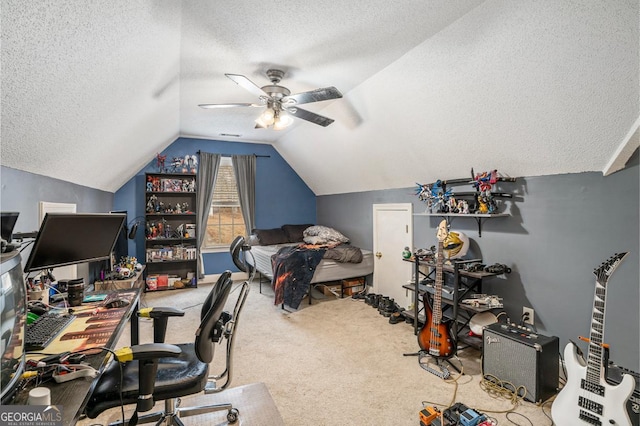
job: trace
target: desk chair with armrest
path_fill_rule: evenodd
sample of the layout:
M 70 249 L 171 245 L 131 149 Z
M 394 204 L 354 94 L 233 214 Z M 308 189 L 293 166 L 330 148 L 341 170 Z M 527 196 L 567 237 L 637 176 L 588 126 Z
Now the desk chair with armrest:
M 220 392 L 228 387 L 231 380 L 232 352 L 234 340 L 234 330 L 238 323 L 239 315 L 248 294 L 248 283 L 243 283 L 232 314 L 223 311 L 232 283 L 230 271 L 225 271 L 212 288 L 201 310 L 201 323 L 195 334 L 195 343 L 172 345 L 164 343 L 167 320 L 169 316 L 182 316 L 184 312 L 171 308 L 150 308 L 141 310 L 139 315 L 154 318 L 154 343 L 138 345 L 116 351 L 118 362 L 112 362 L 99 379 L 84 412 L 90 418 L 95 418 L 105 410 L 127 404 L 136 404 L 136 411 L 128 424 L 158 422 L 155 424 L 183 425 L 180 416 L 188 416 L 218 411 L 227 410 L 227 419 L 231 424 L 238 420 L 238 411 L 229 404 L 221 404 L 193 407 L 179 408 L 179 398 L 185 396 L 203 392 L 207 394 Z M 209 376 L 209 363 L 213 360 L 214 344 L 226 340 L 226 367 L 221 375 Z M 161 412 L 139 416 L 138 412 L 150 411 L 158 400 L 165 400 L 165 410 Z M 224 383 L 219 387 L 217 381 L 223 379 Z
M 255 267 L 248 263 L 246 259 L 247 255 L 253 256 L 251 252 L 251 246 L 247 244 L 244 237 L 240 235 L 236 237 L 233 241 L 230 246 L 230 253 L 234 264 L 240 271 L 245 272 L 249 274 L 249 282 L 252 282 L 255 275 Z M 261 282 L 260 284 L 260 293 L 261 291 Z

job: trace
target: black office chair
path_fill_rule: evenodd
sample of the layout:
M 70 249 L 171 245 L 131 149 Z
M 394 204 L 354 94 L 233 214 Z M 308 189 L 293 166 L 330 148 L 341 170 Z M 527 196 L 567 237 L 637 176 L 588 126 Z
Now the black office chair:
M 243 236 L 237 236 L 233 241 L 230 246 L 230 251 L 233 262 L 238 269 L 243 272 L 249 273 L 249 282 L 252 282 L 255 274 L 255 270 L 254 266 L 247 261 L 247 256 L 253 256 L 251 252 L 251 246 L 247 245 Z M 254 261 L 255 264 L 255 258 Z
M 243 282 L 232 314 L 223 311 L 232 286 L 231 271 L 225 271 L 212 288 L 201 310 L 201 323 L 195 334 L 195 343 L 172 345 L 164 343 L 167 317 L 184 315 L 184 312 L 171 308 L 154 308 L 141 310 L 140 316 L 146 316 L 154 319 L 154 343 L 137 345 L 115 351 L 117 362 L 112 362 L 100 377 L 85 410 L 85 414 L 90 418 L 94 418 L 107 409 L 130 404 L 137 404 L 136 411 L 131 419 L 126 424 L 157 422 L 156 424 L 183 425 L 179 417 L 226 410 L 228 423 L 236 423 L 239 413 L 231 404 L 221 404 L 193 407 L 179 408 L 179 398 L 201 392 L 208 394 L 221 392 L 230 385 L 232 374 L 232 351 L 234 344 L 234 331 L 249 290 L 249 283 Z M 214 358 L 214 344 L 226 339 L 226 363 L 224 371 L 219 375 L 209 375 L 209 364 Z M 165 400 L 165 408 L 163 412 L 139 416 L 138 413 L 152 410 L 155 401 Z M 220 387 L 218 380 L 225 380 Z

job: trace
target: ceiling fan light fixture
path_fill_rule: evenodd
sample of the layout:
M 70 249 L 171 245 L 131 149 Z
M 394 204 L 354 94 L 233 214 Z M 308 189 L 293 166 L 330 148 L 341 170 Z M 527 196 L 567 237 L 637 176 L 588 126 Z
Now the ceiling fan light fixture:
M 285 73 L 283 70 L 269 69 L 266 74 L 272 84 L 260 87 L 246 77 L 238 74 L 224 74 L 231 80 L 259 98 L 260 104 L 250 103 L 204 104 L 199 104 L 200 107 L 209 109 L 220 108 L 251 107 L 267 107 L 256 121 L 256 128 L 271 128 L 275 130 L 280 130 L 292 125 L 294 117 L 325 127 L 331 124 L 334 120 L 298 107 L 299 105 L 341 98 L 342 94 L 334 86 L 321 88 L 305 92 L 291 94 L 289 89 L 279 84 Z
M 288 114 L 281 112 L 276 118 L 273 126 L 274 130 L 281 130 L 287 127 L 293 123 L 293 121 L 292 117 Z
M 272 108 L 268 108 L 256 119 L 256 123 L 260 126 L 266 128 L 273 125 L 276 117 L 274 110 Z

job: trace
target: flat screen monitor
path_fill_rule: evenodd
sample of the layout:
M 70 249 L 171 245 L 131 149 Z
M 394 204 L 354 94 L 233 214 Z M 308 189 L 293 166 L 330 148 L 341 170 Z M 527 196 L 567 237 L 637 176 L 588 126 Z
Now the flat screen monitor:
M 19 212 L 0 212 L 0 237 L 7 242 L 11 242 L 14 228 L 19 215 Z
M 127 211 L 111 211 L 110 214 L 123 214 L 125 217 L 125 224 L 118 235 L 113 251 L 112 261 L 111 268 L 113 270 L 115 265 L 119 263 L 122 258 L 128 256 L 128 230 L 126 225 L 127 221 Z
M 17 389 L 25 364 L 24 348 L 23 344 L 26 324 L 26 290 L 21 265 L 21 257 L 18 251 L 14 251 L 0 254 L 0 360 L 1 364 L 0 373 L 0 399 L 2 404 L 6 404 L 12 397 Z
M 93 213 L 47 213 L 44 218 L 24 269 L 25 273 L 80 263 L 109 259 L 119 233 L 124 225 L 125 219 L 125 214 Z

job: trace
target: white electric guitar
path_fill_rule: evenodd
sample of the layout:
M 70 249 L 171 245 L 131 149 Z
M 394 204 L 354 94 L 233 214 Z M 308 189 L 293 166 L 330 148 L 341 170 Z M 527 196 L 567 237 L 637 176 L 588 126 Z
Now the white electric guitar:
M 605 310 L 605 294 L 607 281 L 624 258 L 628 253 L 615 254 L 594 271 L 596 278 L 594 303 L 589 343 L 587 362 L 577 353 L 577 347 L 572 343 L 567 344 L 564 351 L 564 356 L 567 373 L 567 382 L 553 403 L 551 412 L 553 420 L 557 426 L 604 425 L 632 426 L 625 406 L 626 402 L 634 390 L 635 382 L 631 375 L 625 374 L 620 384 L 616 386 L 608 384 L 604 379 L 603 354 L 603 341 Z

